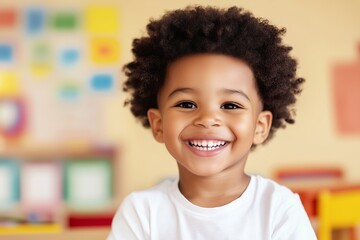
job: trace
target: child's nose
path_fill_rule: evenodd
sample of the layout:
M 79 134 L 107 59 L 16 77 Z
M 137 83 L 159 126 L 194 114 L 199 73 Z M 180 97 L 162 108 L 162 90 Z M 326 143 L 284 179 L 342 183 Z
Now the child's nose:
M 194 121 L 194 125 L 206 128 L 217 126 L 219 126 L 221 125 L 221 121 L 216 111 L 208 110 L 200 110 Z

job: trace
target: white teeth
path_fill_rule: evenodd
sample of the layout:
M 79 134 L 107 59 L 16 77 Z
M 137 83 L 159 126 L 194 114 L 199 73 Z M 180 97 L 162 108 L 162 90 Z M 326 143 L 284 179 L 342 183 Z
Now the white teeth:
M 191 146 L 195 148 L 202 151 L 207 151 L 216 149 L 225 145 L 226 142 L 225 141 L 213 140 L 193 140 L 189 141 L 190 146 Z

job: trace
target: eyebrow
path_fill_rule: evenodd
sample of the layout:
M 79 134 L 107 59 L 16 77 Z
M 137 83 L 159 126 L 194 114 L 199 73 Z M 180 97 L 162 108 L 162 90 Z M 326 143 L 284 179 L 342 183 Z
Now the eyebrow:
M 230 89 L 225 88 L 225 89 L 222 90 L 222 92 L 229 94 L 239 94 L 246 98 L 246 99 L 250 101 L 250 99 L 248 95 L 244 92 L 242 90 Z
M 180 92 L 186 92 L 184 93 L 189 92 L 195 92 L 195 90 L 191 88 L 178 88 L 176 89 L 169 94 L 168 97 L 169 98 L 174 95 Z
M 220 91 L 226 94 L 238 94 L 244 97 L 248 100 L 250 101 L 250 99 L 248 95 L 244 92 L 242 90 L 230 89 L 225 88 Z M 194 89 L 190 88 L 177 88 L 169 94 L 168 98 L 169 98 L 174 95 L 180 92 L 185 92 L 183 93 L 192 92 L 197 92 Z

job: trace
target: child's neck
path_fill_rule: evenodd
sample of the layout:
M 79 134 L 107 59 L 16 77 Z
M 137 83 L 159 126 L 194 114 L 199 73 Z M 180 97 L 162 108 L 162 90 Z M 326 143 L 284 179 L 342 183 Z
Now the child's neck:
M 247 187 L 251 178 L 248 175 L 244 174 L 237 174 L 235 178 L 224 174 L 224 176 L 215 176 L 205 177 L 197 176 L 186 174 L 182 174 L 180 170 L 180 179 L 179 188 L 182 194 L 192 203 L 198 206 L 203 207 L 217 207 L 225 205 L 231 202 L 240 197 Z

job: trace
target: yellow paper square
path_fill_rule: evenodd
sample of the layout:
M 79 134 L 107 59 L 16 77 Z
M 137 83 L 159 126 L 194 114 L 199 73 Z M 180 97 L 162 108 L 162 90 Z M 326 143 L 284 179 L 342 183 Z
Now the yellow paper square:
M 32 74 L 36 77 L 44 77 L 48 76 L 51 72 L 52 70 L 50 65 L 48 64 L 46 64 L 34 63 L 30 65 Z
M 20 87 L 17 74 L 15 72 L 7 71 L 0 71 L 0 96 L 14 96 L 18 95 L 20 91 Z
M 86 9 L 85 14 L 85 22 L 86 30 L 91 33 L 115 33 L 118 31 L 119 27 L 119 15 L 118 11 L 116 7 L 110 6 L 97 6 L 93 5 L 95 6 L 90 6 Z
M 91 58 L 93 62 L 99 64 L 103 64 L 116 63 L 119 59 L 119 53 L 120 49 L 118 40 L 117 40 L 113 38 L 97 38 L 92 40 L 90 54 L 91 52 Z

